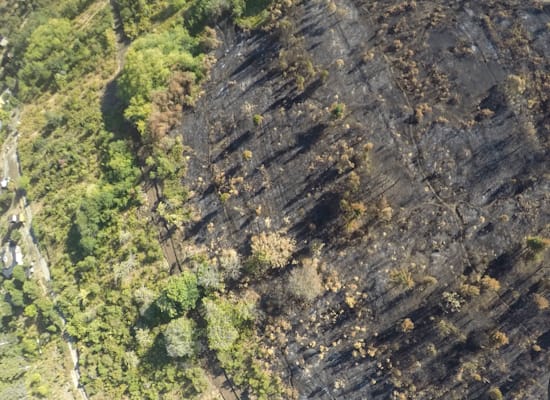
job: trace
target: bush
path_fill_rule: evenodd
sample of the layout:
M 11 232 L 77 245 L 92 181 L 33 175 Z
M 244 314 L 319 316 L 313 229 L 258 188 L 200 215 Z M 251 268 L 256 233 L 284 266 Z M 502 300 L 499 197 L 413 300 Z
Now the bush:
M 485 288 L 492 291 L 498 291 L 500 288 L 500 284 L 498 280 L 486 275 L 481 280 L 481 285 Z
M 239 278 L 241 274 L 241 261 L 238 253 L 233 249 L 223 249 L 219 257 L 219 264 L 223 274 L 228 279 L 232 279 L 234 280 Z
M 302 262 L 302 265 L 294 269 L 291 273 L 288 282 L 288 289 L 293 296 L 300 300 L 308 302 L 312 301 L 323 292 L 323 286 L 321 277 L 318 271 L 318 259 L 307 259 Z
M 283 236 L 280 232 L 275 232 L 269 233 L 263 232 L 257 235 L 256 235 L 251 238 L 251 249 L 252 253 L 251 258 L 252 267 L 277 268 L 281 268 L 287 265 L 290 258 L 296 247 L 294 239 Z
M 504 398 L 502 393 L 499 388 L 491 388 L 487 393 L 489 399 L 494 400 L 501 400 Z
M 537 293 L 536 292 L 533 296 L 533 300 L 539 311 L 540 310 L 544 310 L 549 308 L 550 306 L 550 302 L 548 299 L 541 295 Z
M 539 237 L 528 237 L 526 240 L 527 248 L 528 246 L 529 250 L 535 253 L 538 253 L 544 250 L 549 244 L 550 240 Z
M 508 344 L 509 344 L 509 340 L 506 334 L 503 332 L 496 330 L 491 336 L 491 338 L 493 343 L 496 348 L 499 348 Z
M 342 118 L 344 114 L 345 110 L 345 104 L 343 103 L 333 103 L 330 109 L 330 114 L 332 119 L 337 120 Z
M 445 310 L 449 312 L 459 312 L 464 302 L 464 300 L 458 293 L 454 292 L 449 292 L 445 291 L 442 295 Z
M 205 316 L 207 323 L 207 333 L 209 348 L 215 351 L 229 351 L 233 344 L 239 338 L 239 333 L 230 315 L 225 308 L 223 303 L 206 298 L 204 298 L 203 303 L 205 310 Z
M 261 126 L 262 124 L 264 119 L 263 116 L 259 114 L 255 114 L 253 117 L 253 122 L 255 126 Z
M 406 333 L 411 331 L 413 330 L 415 326 L 413 322 L 410 318 L 405 318 L 402 322 L 400 326 L 402 332 Z
M 33 394 L 34 394 L 38 397 L 42 398 L 46 398 L 49 396 L 50 392 L 48 386 L 44 385 L 40 385 L 33 389 Z
M 198 265 L 197 268 L 198 285 L 205 289 L 207 291 L 218 290 L 222 290 L 224 286 L 223 283 L 223 279 L 222 275 L 217 266 L 212 264 L 208 262 L 203 262 Z

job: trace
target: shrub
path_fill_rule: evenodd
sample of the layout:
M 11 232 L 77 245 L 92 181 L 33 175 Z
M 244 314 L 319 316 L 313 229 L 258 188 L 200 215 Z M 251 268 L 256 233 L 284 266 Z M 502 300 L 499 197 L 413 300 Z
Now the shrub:
M 332 119 L 337 120 L 342 118 L 344 114 L 345 110 L 345 104 L 343 103 L 333 103 L 330 109 L 330 114 Z
M 10 233 L 10 240 L 14 242 L 14 243 L 18 243 L 21 241 L 22 235 L 19 229 L 13 229 Z
M 465 335 L 460 332 L 460 330 L 451 322 L 443 319 L 438 321 L 436 327 L 439 335 L 443 338 L 447 338 L 450 336 L 455 336 L 458 340 L 462 341 L 466 340 Z
M 229 279 L 238 279 L 241 274 L 241 261 L 238 253 L 233 249 L 223 249 L 219 257 L 219 264 L 225 277 Z
M 40 385 L 33 389 L 33 394 L 40 398 L 46 398 L 50 395 L 50 391 L 47 385 Z
M 464 296 L 469 297 L 469 298 L 478 296 L 480 294 L 480 290 L 478 286 L 476 286 L 471 284 L 465 283 L 460 286 L 460 293 Z
M 399 269 L 390 271 L 389 277 L 391 282 L 395 285 L 401 286 L 406 289 L 411 289 L 415 286 L 415 282 L 412 276 L 412 273 L 406 268 L 404 267 Z
M 244 150 L 242 154 L 244 160 L 248 161 L 252 159 L 253 153 L 249 150 Z
M 548 246 L 550 241 L 546 239 L 539 237 L 528 237 L 526 240 L 526 244 L 529 250 L 535 253 L 537 253 L 541 252 Z
M 544 310 L 549 308 L 550 306 L 550 301 L 545 297 L 537 293 L 533 295 L 533 300 L 539 310 Z
M 277 268 L 281 268 L 287 265 L 290 258 L 295 249 L 296 245 L 294 239 L 283 236 L 280 232 L 275 232 L 269 233 L 263 232 L 257 235 L 256 235 L 251 238 L 251 248 L 252 252 L 251 259 L 252 266 L 256 267 Z
M 255 126 L 261 126 L 262 124 L 264 119 L 263 116 L 259 114 L 255 114 L 253 117 L 253 122 Z
M 454 292 L 444 292 L 442 296 L 444 301 L 444 306 L 446 310 L 452 312 L 459 312 L 464 302 L 464 300 L 458 293 Z
M 498 280 L 486 275 L 481 279 L 481 283 L 483 287 L 489 290 L 495 291 L 495 292 L 499 290 L 500 288 L 500 284 Z
M 323 286 L 321 277 L 318 271 L 318 265 L 319 263 L 317 259 L 304 259 L 302 265 L 294 269 L 291 273 L 288 280 L 288 289 L 292 295 L 298 299 L 308 302 L 313 300 L 323 292 Z
M 223 276 L 219 270 L 217 265 L 207 262 L 203 262 L 198 265 L 196 269 L 198 284 L 200 286 L 206 290 L 223 290 Z
M 487 393 L 489 399 L 494 400 L 501 400 L 504 398 L 502 393 L 499 388 L 491 388 Z
M 497 330 L 491 335 L 491 339 L 493 343 L 496 348 L 499 348 L 509 343 L 509 339 L 505 333 Z
M 206 26 L 203 32 L 200 37 L 200 46 L 203 51 L 206 52 L 213 50 L 219 47 L 220 43 L 221 43 L 217 36 L 216 30 L 207 26 Z
M 413 322 L 410 318 L 406 318 L 402 321 L 401 326 L 401 331 L 405 333 L 409 332 L 413 330 L 415 326 Z

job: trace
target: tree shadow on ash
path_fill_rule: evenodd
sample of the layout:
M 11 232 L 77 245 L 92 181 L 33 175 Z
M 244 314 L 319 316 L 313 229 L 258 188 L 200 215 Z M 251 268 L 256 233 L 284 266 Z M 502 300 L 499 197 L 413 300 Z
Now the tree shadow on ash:
M 235 139 L 223 150 L 219 154 L 212 162 L 217 163 L 221 161 L 224 158 L 235 152 L 254 137 L 254 135 L 251 131 L 247 131 Z
M 211 212 L 202 218 L 188 229 L 186 232 L 186 240 L 192 238 L 197 239 L 199 235 L 200 232 L 204 230 L 211 221 L 215 218 L 218 213 L 218 210 L 216 210 Z
M 304 240 L 314 238 L 318 238 L 327 241 L 331 240 L 332 234 L 332 226 L 338 217 L 340 209 L 341 194 L 329 192 L 322 195 L 315 205 L 306 214 L 298 223 L 293 226 L 291 230 L 294 232 L 298 240 Z

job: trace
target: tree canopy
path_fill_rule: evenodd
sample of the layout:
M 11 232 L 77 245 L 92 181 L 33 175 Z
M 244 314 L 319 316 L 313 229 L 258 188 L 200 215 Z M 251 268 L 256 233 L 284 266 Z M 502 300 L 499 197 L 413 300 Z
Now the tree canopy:
M 195 341 L 194 334 L 195 324 L 193 320 L 185 317 L 181 317 L 173 320 L 167 325 L 164 335 L 166 347 L 166 350 L 169 356 L 175 358 L 192 356 L 195 350 Z
M 156 303 L 161 313 L 170 318 L 182 315 L 186 312 L 194 308 L 199 298 L 199 292 L 197 278 L 195 274 L 186 271 L 179 276 L 171 278 L 167 285 L 163 289 L 161 294 Z

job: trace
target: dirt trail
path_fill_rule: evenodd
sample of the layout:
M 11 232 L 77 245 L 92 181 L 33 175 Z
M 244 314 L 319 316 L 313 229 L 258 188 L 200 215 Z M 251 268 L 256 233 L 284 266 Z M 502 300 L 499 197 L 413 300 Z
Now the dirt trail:
M 78 30 L 82 30 L 88 27 L 93 18 L 102 10 L 107 6 L 108 2 L 107 0 L 103 0 L 105 1 L 95 2 L 76 19 L 75 22 L 78 26 Z

